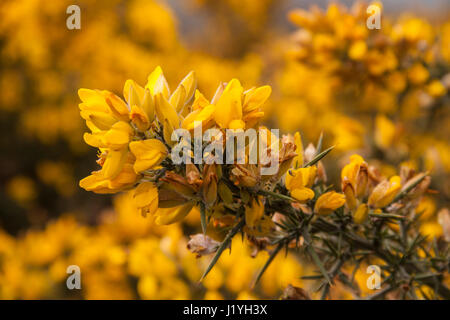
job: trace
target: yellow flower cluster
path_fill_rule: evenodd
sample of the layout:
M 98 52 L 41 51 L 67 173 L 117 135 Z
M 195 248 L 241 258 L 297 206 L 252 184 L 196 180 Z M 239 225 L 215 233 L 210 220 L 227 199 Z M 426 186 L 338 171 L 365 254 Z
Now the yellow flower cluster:
M 192 235 L 187 247 L 199 257 L 216 253 L 202 278 L 208 274 L 225 248 L 232 243 L 233 236 L 242 229 L 248 240 L 257 247 L 257 251 L 270 251 L 277 242 L 277 248 L 271 253 L 276 255 L 283 244 L 289 247 L 304 246 L 303 241 L 307 241 L 307 250 L 318 265 L 322 269 L 311 243 L 307 223 L 330 223 L 332 228 L 345 217 L 352 217 L 355 230 L 368 233 L 386 227 L 398 233 L 400 227 L 396 220 L 413 219 L 419 214 L 416 209 L 432 181 L 427 174 L 418 174 L 409 166 L 402 167 L 400 175 L 394 175 L 387 179 L 381 175 L 375 166 L 369 165 L 360 155 L 354 154 L 341 171 L 341 194 L 326 185 L 327 175 L 322 160 L 334 147 L 322 151 L 322 137 L 316 147 L 311 144 L 304 149 L 300 133 L 285 135 L 280 139 L 263 127 L 258 128 L 259 149 L 276 159 L 277 169 L 269 175 L 263 175 L 260 170 L 264 165 L 261 153 L 256 164 L 250 163 L 251 147 L 255 142 L 251 140 L 241 145 L 228 144 L 236 137 L 226 135 L 226 142 L 220 140 L 226 130 L 241 131 L 257 127 L 258 121 L 262 116 L 261 105 L 268 99 L 271 89 L 265 86 L 245 91 L 237 79 L 220 85 L 211 102 L 195 89 L 195 74 L 190 72 L 172 93 L 159 66 L 150 75 L 144 88 L 129 79 L 125 84 L 124 93 L 125 101 L 108 91 L 79 89 L 81 115 L 93 133 L 84 134 L 85 142 L 99 149 L 99 163 L 102 168 L 80 182 L 81 188 L 98 193 L 113 193 L 134 188 L 133 195 L 134 204 L 144 217 L 149 215 L 158 226 L 182 221 L 195 206 L 199 209 L 203 234 Z M 214 139 L 199 144 L 203 156 L 198 162 L 190 149 L 182 156 L 186 162 L 176 163 L 177 152 L 168 152 L 177 145 L 173 140 L 175 129 L 185 129 L 189 137 L 183 137 L 189 146 L 198 129 L 214 129 Z M 226 146 L 225 151 L 233 150 L 232 162 L 207 162 L 212 158 L 219 157 L 215 150 L 210 149 L 211 144 Z M 221 243 L 206 235 L 207 233 L 220 240 L 222 231 L 228 231 Z M 244 151 L 244 157 L 234 156 L 235 149 Z M 277 201 L 289 201 L 280 207 Z M 379 241 L 389 241 L 379 234 Z M 269 138 L 263 142 L 263 134 Z M 435 237 L 444 233 L 435 233 Z M 386 259 L 383 253 L 380 259 Z
M 314 233 L 327 223 L 348 226 L 358 237 L 374 239 L 371 231 L 378 230 L 389 238 L 429 235 L 423 246 L 413 255 L 415 260 L 440 255 L 432 246 L 434 236 L 439 246 L 450 240 L 448 205 L 450 164 L 449 97 L 450 83 L 450 22 L 429 22 L 425 14 L 394 17 L 382 11 L 381 30 L 369 30 L 366 25 L 368 4 L 357 2 L 350 9 L 333 2 L 326 9 L 294 10 L 287 16 L 299 29 L 290 37 L 282 31 L 287 23 L 281 2 L 270 0 L 198 0 L 182 1 L 146 0 L 82 2 L 82 30 L 67 30 L 64 13 L 71 1 L 15 0 L 0 3 L 0 71 L 0 114 L 3 139 L 0 176 L 1 224 L 5 231 L 0 233 L 0 298 L 248 298 L 275 297 L 289 284 L 313 289 L 306 281 L 293 280 L 310 271 L 311 259 L 289 254 L 287 259 L 277 254 L 256 290 L 249 290 L 256 276 L 255 271 L 275 252 L 282 252 L 278 243 L 305 251 L 316 247 L 320 260 L 328 248 L 301 235 L 298 239 L 286 238 L 298 232 L 291 224 L 312 225 Z M 265 165 L 248 161 L 250 146 L 245 144 L 244 163 L 175 165 L 170 154 L 176 143 L 171 139 L 175 129 L 198 130 L 197 121 L 202 121 L 201 129 L 236 130 L 256 129 L 258 140 L 265 132 L 270 138 L 264 148 L 270 156 L 278 150 L 278 171 L 268 176 L 260 174 Z M 84 133 L 84 142 L 97 149 L 99 169 L 79 182 L 85 190 L 106 194 L 131 191 L 115 200 L 115 215 L 109 209 L 110 196 L 92 197 L 76 186 L 76 181 L 92 168 L 90 162 L 95 155 L 82 141 L 85 120 L 90 132 Z M 66 267 L 71 264 L 81 265 L 84 290 L 80 293 L 65 291 Z M 220 244 L 232 245 L 231 256 L 225 251 L 199 287 L 195 285 L 209 265 L 208 257 L 195 258 L 186 248 L 200 256 L 221 253 Z M 354 298 L 353 292 L 338 281 L 330 290 L 332 298 Z M 367 277 L 362 266 L 354 275 L 364 295 L 374 293 L 364 289 Z M 417 297 L 433 297 L 436 292 L 426 285 L 415 283 Z M 280 128 L 282 132 L 302 132 L 277 138 L 258 123 Z M 244 233 L 246 240 L 225 242 L 235 229 Z M 321 161 L 322 145 L 334 145 L 333 152 Z M 110 90 L 79 89 L 81 120 L 77 115 L 77 88 L 106 88 Z M 389 262 L 368 258 L 360 266 L 376 263 L 389 268 Z M 185 231 L 205 231 L 207 239 L 198 234 L 188 239 Z M 314 141 L 324 132 L 319 144 L 303 147 L 302 141 Z M 343 273 L 353 274 L 353 264 L 343 263 Z M 251 84 L 261 84 L 262 80 L 271 85 L 249 88 Z M 443 274 L 448 284 L 448 271 L 432 270 Z M 55 218 L 64 212 L 71 212 L 69 217 Z M 172 223 L 184 221 L 189 229 Z M 218 86 L 219 79 L 233 79 Z M 325 236 L 311 234 L 314 241 Z
M 160 227 L 153 225 L 142 218 L 134 207 L 132 194 L 125 194 L 116 198 L 114 211 L 105 211 L 98 226 L 88 226 L 76 220 L 71 213 L 47 224 L 44 230 L 31 230 L 22 236 L 15 238 L 0 230 L 0 299 L 35 299 L 68 298 L 101 299 L 188 299 L 192 298 L 213 299 L 233 298 L 244 299 L 254 299 L 279 295 L 282 289 L 290 283 L 299 284 L 298 277 L 302 269 L 292 256 L 281 257 L 275 262 L 281 272 L 269 272 L 257 290 L 250 292 L 253 277 L 266 258 L 260 254 L 257 258 L 251 258 L 248 246 L 239 240 L 233 242 L 233 252 L 227 254 L 207 280 L 199 286 L 198 281 L 206 262 L 205 258 L 198 259 L 186 250 L 187 239 L 183 236 L 181 226 Z M 65 270 L 71 265 L 78 265 L 81 271 L 81 290 L 70 290 L 65 287 L 68 275 Z
M 169 159 L 169 149 L 177 142 L 172 140 L 174 130 L 181 128 L 194 132 L 197 122 L 205 130 L 210 128 L 243 130 L 255 127 L 264 114 L 259 108 L 268 98 L 272 89 L 267 86 L 245 90 L 237 79 L 231 80 L 228 84 L 219 86 L 212 101 L 208 101 L 199 91 L 195 91 L 197 81 L 193 72 L 189 73 L 172 93 L 159 66 L 149 75 L 147 84 L 143 87 L 131 80 L 126 81 L 123 92 L 124 100 L 109 91 L 79 89 L 81 115 L 92 132 L 83 134 L 86 143 L 99 149 L 98 163 L 102 168 L 79 182 L 80 186 L 88 191 L 99 193 L 114 193 L 132 188 L 135 184 L 139 183 L 134 192 L 134 198 L 137 206 L 143 215 L 150 214 L 158 224 L 168 224 L 178 221 L 188 214 L 198 200 L 197 192 L 203 193 L 203 198 L 208 204 L 213 205 L 217 197 L 218 168 L 213 164 L 204 166 L 201 180 L 198 168 L 194 165 L 186 165 L 185 177 L 179 175 L 174 171 L 166 172 Z M 166 160 L 166 168 L 161 164 Z
M 343 151 L 365 148 L 370 156 L 380 152 L 383 158 L 398 165 L 406 158 L 425 162 L 427 167 L 442 183 L 442 172 L 449 172 L 448 156 L 449 152 L 447 141 L 450 134 L 446 125 L 448 114 L 450 61 L 448 57 L 449 26 L 448 22 L 436 27 L 423 19 L 409 15 L 393 21 L 384 12 L 380 3 L 373 3 L 381 9 L 381 29 L 369 30 L 365 24 L 370 15 L 366 11 L 368 4 L 357 1 L 350 9 L 335 3 L 324 10 L 314 7 L 309 10 L 297 9 L 289 13 L 290 20 L 301 28 L 293 35 L 284 70 L 280 74 L 280 86 L 283 96 L 279 102 L 285 106 L 281 112 L 274 111 L 282 128 L 294 130 L 301 125 L 306 136 L 311 139 L 319 135 L 322 129 L 332 138 L 337 149 Z

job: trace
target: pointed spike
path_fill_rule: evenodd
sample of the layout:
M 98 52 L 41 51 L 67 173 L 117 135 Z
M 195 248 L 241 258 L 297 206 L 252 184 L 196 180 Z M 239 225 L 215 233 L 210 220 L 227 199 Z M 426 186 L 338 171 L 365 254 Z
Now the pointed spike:
M 284 245 L 283 241 L 282 243 L 281 241 L 278 245 L 270 255 L 263 267 L 258 274 L 256 279 L 253 285 L 254 288 L 258 282 L 259 281 L 266 270 L 275 257 L 282 248 Z
M 231 240 L 240 230 L 244 225 L 245 223 L 245 219 L 241 219 L 241 220 L 238 224 L 233 227 L 227 235 L 224 240 L 220 245 L 219 247 L 207 268 L 203 274 L 200 280 L 201 281 L 204 279 L 211 270 L 218 260 L 223 252 L 231 241 Z
M 200 203 L 200 211 L 201 225 L 203 234 L 206 235 L 206 230 L 207 228 L 205 207 L 204 203 Z
M 323 143 L 323 131 L 322 131 L 319 137 L 319 138 L 316 148 L 316 154 L 319 154 L 321 152 Z
M 330 152 L 332 151 L 335 146 L 333 146 L 329 148 L 320 153 L 316 156 L 309 162 L 302 167 L 308 167 L 313 165 L 317 163 L 318 162 Z

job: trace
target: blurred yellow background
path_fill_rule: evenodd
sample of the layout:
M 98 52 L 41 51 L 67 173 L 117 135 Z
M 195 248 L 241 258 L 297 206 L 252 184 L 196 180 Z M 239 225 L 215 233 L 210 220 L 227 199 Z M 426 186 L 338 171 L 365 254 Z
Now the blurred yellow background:
M 156 227 L 139 215 L 126 193 L 115 197 L 94 195 L 79 189 L 78 180 L 89 173 L 97 154 L 81 140 L 85 128 L 79 114 L 77 88 L 105 88 L 119 94 L 125 80 L 131 78 L 142 84 L 150 71 L 160 64 L 172 86 L 191 70 L 196 70 L 199 90 L 211 97 L 220 82 L 236 77 L 247 87 L 269 84 L 274 90 L 266 109 L 265 124 L 285 132 L 300 131 L 306 141 L 315 143 L 323 130 L 325 145 L 336 145 L 336 151 L 327 161 L 329 180 L 334 181 L 347 156 L 357 151 L 387 174 L 406 161 L 414 168 L 431 171 L 433 193 L 422 200 L 424 233 L 440 236 L 442 229 L 436 220 L 438 209 L 448 206 L 450 194 L 450 66 L 450 4 L 446 1 L 383 1 L 381 30 L 368 30 L 365 23 L 367 4 L 345 1 L 339 6 L 323 1 L 259 0 L 186 0 L 76 1 L 6 0 L 0 4 L 0 216 L 0 299 L 66 298 L 89 299 L 166 299 L 277 298 L 288 284 L 309 288 L 299 277 L 312 271 L 294 255 L 279 255 L 256 288 L 251 288 L 254 277 L 267 258 L 265 251 L 252 258 L 252 248 L 244 241 L 234 241 L 230 255 L 225 254 L 203 283 L 197 282 L 210 257 L 197 258 L 186 249 L 187 235 L 199 230 L 199 214 L 194 209 L 184 224 Z M 82 290 L 68 290 L 66 286 L 66 267 L 73 264 L 81 267 Z M 75 3 L 81 8 L 81 30 L 68 30 L 66 8 Z M 337 287 L 332 290 L 335 297 L 352 298 L 352 294 Z M 364 282 L 367 274 L 357 273 L 357 281 Z M 315 2 L 323 11 L 309 7 Z

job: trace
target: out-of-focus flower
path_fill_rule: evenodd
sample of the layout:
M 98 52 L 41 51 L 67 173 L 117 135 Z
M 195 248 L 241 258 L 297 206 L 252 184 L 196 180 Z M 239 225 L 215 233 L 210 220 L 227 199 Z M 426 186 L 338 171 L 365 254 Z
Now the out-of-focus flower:
M 173 207 L 167 208 L 158 208 L 154 215 L 155 219 L 155 223 L 159 225 L 165 225 L 174 223 L 179 221 L 183 219 L 186 215 L 190 213 L 195 204 L 194 202 L 187 202 L 187 203 Z
M 377 115 L 375 122 L 375 142 L 377 146 L 383 149 L 387 149 L 392 146 L 395 140 L 397 130 L 394 123 L 387 118 L 388 117 L 381 115 Z
M 318 198 L 314 207 L 314 212 L 319 215 L 328 215 L 332 213 L 337 209 L 341 207 L 345 204 L 345 195 L 334 192 L 336 191 L 332 191 L 323 194 Z
M 400 190 L 402 186 L 401 184 L 401 180 L 399 176 L 392 176 L 389 180 L 385 180 L 379 183 L 373 190 L 369 198 L 368 203 L 371 208 L 382 208 L 390 204 L 394 199 Z
M 448 209 L 446 208 L 442 209 L 438 212 L 438 221 L 441 226 L 442 226 L 444 238 L 448 243 L 450 240 L 450 213 Z
M 197 254 L 197 257 L 201 257 L 201 256 L 210 254 L 216 252 L 220 244 L 220 242 L 216 241 L 209 237 L 203 234 L 197 234 L 195 235 L 191 235 L 187 247 L 190 251 Z
M 15 199 L 18 202 L 24 205 L 35 199 L 36 195 L 35 185 L 31 179 L 24 176 L 17 176 L 8 182 L 7 187 L 7 191 L 11 198 Z
M 269 216 L 264 215 L 264 206 L 262 197 L 252 200 L 251 204 L 245 207 L 245 217 L 246 229 L 249 234 L 256 236 L 262 236 L 266 235 L 274 228 L 274 224 Z
M 342 190 L 346 197 L 346 202 L 349 209 L 352 210 L 357 207 L 357 198 L 364 197 L 367 192 L 368 184 L 369 180 L 368 165 L 361 156 L 355 154 L 350 157 L 350 164 L 348 164 L 342 169 L 341 174 L 341 186 Z
M 309 295 L 304 289 L 297 287 L 295 287 L 289 284 L 283 292 L 281 299 L 284 300 L 311 300 L 310 296 Z
M 353 218 L 356 223 L 359 224 L 363 223 L 366 219 L 367 219 L 369 210 L 367 204 L 363 203 L 364 204 L 359 205 L 355 212 L 354 213 Z

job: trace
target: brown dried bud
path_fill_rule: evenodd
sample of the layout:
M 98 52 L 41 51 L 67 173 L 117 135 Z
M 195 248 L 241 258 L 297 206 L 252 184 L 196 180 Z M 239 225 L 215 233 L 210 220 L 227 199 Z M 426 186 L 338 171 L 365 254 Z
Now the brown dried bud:
M 287 171 L 291 166 L 292 162 L 292 161 L 297 155 L 296 151 L 295 153 L 296 147 L 293 135 L 284 135 L 282 139 L 282 145 L 279 154 L 279 169 L 277 175 L 275 176 L 275 180 L 278 181 Z
M 305 150 L 304 153 L 304 159 L 305 163 L 307 163 L 311 161 L 315 157 L 317 152 L 315 147 L 311 142 Z
M 185 203 L 186 202 L 186 198 L 185 198 L 177 192 L 173 190 L 167 188 L 167 185 L 164 185 L 159 189 L 158 194 L 158 206 L 161 208 L 169 208 L 177 206 Z
M 165 173 L 165 176 L 160 180 L 167 183 L 168 189 L 170 189 L 177 192 L 187 198 L 192 198 L 196 192 L 197 191 L 194 187 L 194 185 L 189 184 L 188 180 L 184 177 L 173 172 L 170 171 Z
M 450 242 L 450 211 L 446 208 L 442 208 L 438 213 L 438 221 L 441 226 L 442 226 L 443 230 L 443 234 L 445 241 Z
M 186 178 L 188 183 L 195 186 L 197 190 L 201 186 L 203 182 L 202 182 L 199 170 L 198 169 L 195 164 L 186 164 Z
M 254 258 L 256 257 L 259 251 L 262 251 L 266 249 L 266 247 L 270 245 L 270 243 L 269 238 L 265 237 L 258 237 L 258 238 L 248 235 L 248 239 L 250 244 L 252 245 L 253 249 L 251 253 L 251 257 Z
M 205 201 L 208 206 L 212 206 L 216 200 L 217 198 L 217 183 L 218 179 L 216 169 L 217 165 L 215 164 L 207 165 L 207 163 L 204 167 L 203 172 L 203 197 Z
M 259 171 L 256 165 L 251 164 L 247 164 L 243 165 L 238 164 L 231 170 L 231 179 L 235 184 L 239 186 L 250 187 L 254 187 L 260 180 Z
M 414 169 L 414 168 L 409 165 L 405 164 L 402 164 L 400 168 L 400 174 L 402 185 L 403 185 L 409 180 L 414 177 L 414 176 L 416 173 Z
M 281 297 L 281 300 L 311 300 L 310 296 L 309 295 L 304 289 L 297 287 L 295 287 L 289 284 L 285 289 Z
M 230 204 L 233 202 L 233 194 L 232 192 L 226 184 L 222 181 L 218 183 L 218 193 L 220 197 L 225 203 Z
M 326 170 L 321 160 L 317 164 L 317 176 L 318 180 L 325 182 L 327 181 L 327 177 Z
M 190 239 L 187 245 L 188 251 L 189 249 L 192 253 L 196 253 L 196 257 L 198 258 L 204 255 L 212 254 L 212 253 L 216 252 L 220 244 L 220 242 L 214 240 L 208 236 L 207 236 L 203 234 L 198 234 L 194 235 L 190 235 Z
M 382 177 L 378 169 L 374 166 L 369 166 L 368 169 L 369 183 L 370 181 L 371 186 L 375 186 L 379 184 L 382 181 Z

